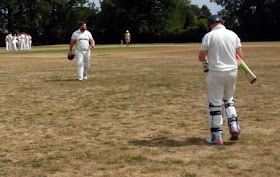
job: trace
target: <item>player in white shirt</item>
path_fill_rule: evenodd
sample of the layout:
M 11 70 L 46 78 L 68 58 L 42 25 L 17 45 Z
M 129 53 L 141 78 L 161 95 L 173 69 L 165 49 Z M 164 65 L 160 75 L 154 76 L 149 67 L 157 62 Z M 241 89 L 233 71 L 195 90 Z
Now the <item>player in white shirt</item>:
M 8 33 L 5 38 L 6 50 L 9 51 L 9 46 L 8 37 Z
M 6 31 L 6 35 L 7 34 L 5 39 L 6 43 L 6 50 L 9 51 L 12 49 L 12 34 L 10 32 Z
M 75 54 L 77 62 L 78 79 L 81 81 L 88 78 L 88 70 L 90 66 L 90 54 L 91 56 L 90 44 L 94 49 L 95 45 L 95 42 L 93 38 L 91 33 L 87 30 L 87 26 L 85 22 L 81 22 L 80 24 L 80 28 L 72 34 L 70 44 L 68 55 L 68 56 L 72 55 L 72 49 L 75 44 Z
M 226 117 L 226 121 L 228 124 L 229 131 L 231 135 L 230 140 L 234 141 L 238 140 L 238 137 L 241 131 L 240 126 L 238 122 L 237 115 L 233 99 L 237 77 L 238 65 L 237 67 L 236 54 L 242 57 L 242 52 L 240 39 L 234 32 L 229 30 L 225 28 L 223 19 L 218 15 L 213 15 L 209 17 L 208 21 L 211 31 L 203 37 L 199 55 L 199 61 L 204 62 L 208 62 L 208 66 L 209 70 L 207 78 L 207 99 L 206 103 L 209 127 L 210 129 L 210 137 L 206 139 L 206 142 L 210 144 L 223 145 L 222 130 L 223 119 L 222 115 Z
M 21 45 L 20 41 L 21 43 L 20 38 L 20 33 L 17 34 L 18 44 L 18 50 L 20 50 Z
M 14 36 L 12 38 L 12 48 L 17 51 L 18 39 L 17 35 L 15 33 Z
M 28 47 L 30 51 L 32 48 L 32 38 L 30 34 L 28 34 L 29 41 L 28 45 L 30 46 Z
M 19 38 L 20 42 L 20 46 L 21 50 L 25 50 L 26 46 L 25 48 L 26 40 L 25 42 L 25 37 L 24 33 L 21 33 L 20 37 Z
M 25 45 L 24 49 L 27 50 L 29 50 L 29 38 L 27 33 L 24 33 L 25 41 Z

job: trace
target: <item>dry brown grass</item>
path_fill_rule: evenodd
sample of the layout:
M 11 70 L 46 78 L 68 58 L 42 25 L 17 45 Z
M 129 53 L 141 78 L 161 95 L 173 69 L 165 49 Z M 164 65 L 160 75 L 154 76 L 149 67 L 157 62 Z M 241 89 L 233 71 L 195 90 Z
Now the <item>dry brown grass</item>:
M 273 43 L 244 43 L 244 60 L 259 78 L 255 85 L 251 85 L 241 76 L 238 81 L 235 99 L 242 129 L 242 133 L 238 142 L 233 143 L 229 141 L 229 135 L 225 124 L 224 129 L 225 146 L 221 147 L 206 145 L 205 140 L 208 134 L 205 106 L 205 75 L 202 71 L 202 66 L 197 59 L 199 44 L 184 45 L 142 46 L 121 47 L 109 46 L 97 46 L 92 55 L 92 66 L 87 81 L 77 82 L 76 65 L 75 61 L 68 61 L 66 57 L 68 45 L 34 47 L 33 52 L 7 52 L 0 48 L 1 59 L 0 74 L 1 90 L 0 99 L 0 176 L 18 177 L 25 176 L 37 177 L 52 176 L 115 176 L 119 177 L 142 176 L 154 177 L 161 176 L 189 177 L 212 176 L 243 176 L 247 177 L 256 176 L 280 176 L 279 136 L 280 88 L 280 42 Z

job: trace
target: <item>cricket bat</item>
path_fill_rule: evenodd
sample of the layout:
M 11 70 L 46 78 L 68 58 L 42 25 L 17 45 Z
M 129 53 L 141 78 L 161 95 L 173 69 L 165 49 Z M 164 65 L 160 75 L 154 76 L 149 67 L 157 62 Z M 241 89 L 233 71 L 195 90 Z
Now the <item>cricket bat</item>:
M 257 77 L 254 74 L 245 63 L 240 57 L 240 56 L 236 54 L 236 59 L 238 64 L 238 68 L 239 70 L 251 84 L 253 84 L 257 81 Z

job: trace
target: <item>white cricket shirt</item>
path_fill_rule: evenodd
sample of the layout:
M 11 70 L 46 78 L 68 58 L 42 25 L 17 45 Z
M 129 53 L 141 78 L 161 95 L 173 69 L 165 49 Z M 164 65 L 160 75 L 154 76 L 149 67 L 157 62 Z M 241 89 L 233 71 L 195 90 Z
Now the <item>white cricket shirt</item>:
M 202 42 L 200 49 L 200 50 L 204 51 L 208 51 L 207 56 L 208 62 L 208 66 L 210 71 L 227 71 L 236 70 L 238 67 L 235 55 L 236 55 L 236 49 L 240 47 L 241 47 L 241 43 L 240 39 L 237 35 L 237 34 L 230 30 L 226 29 L 224 25 L 220 24 L 219 24 L 203 37 Z
M 81 30 L 79 29 L 73 33 L 71 39 L 76 40 L 78 44 L 79 45 L 81 50 L 88 50 L 90 49 L 89 44 L 89 39 L 93 39 L 92 35 L 91 34 L 88 30 L 86 30 L 83 32 L 79 31 Z

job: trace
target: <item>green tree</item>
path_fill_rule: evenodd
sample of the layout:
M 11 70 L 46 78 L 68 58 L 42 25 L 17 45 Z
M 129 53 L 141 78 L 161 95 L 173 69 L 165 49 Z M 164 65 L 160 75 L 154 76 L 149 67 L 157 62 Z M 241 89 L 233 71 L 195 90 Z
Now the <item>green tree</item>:
M 93 5 L 91 6 L 92 8 L 85 6 L 88 2 L 88 0 L 0 0 L 0 14 L 1 20 L 0 22 L 1 28 L 6 29 L 14 33 L 21 32 L 25 32 L 30 33 L 33 37 L 34 43 L 45 43 L 43 44 L 60 43 L 69 42 L 69 36 L 77 27 L 78 21 L 82 20 L 86 20 L 92 18 L 97 12 Z
M 201 10 L 198 5 L 191 5 L 190 7 L 194 15 L 198 18 Z
M 189 12 L 188 12 L 190 9 L 191 4 L 191 0 L 179 0 L 177 4 L 177 5 L 176 9 L 177 7 L 179 12 L 181 23 L 184 24 L 185 24 L 186 16 Z
M 168 27 L 172 26 L 169 20 L 178 18 L 173 14 L 176 4 L 177 0 L 161 0 L 163 1 L 151 0 L 133 1 L 127 0 L 102 0 L 101 3 L 101 11 L 98 15 L 98 25 L 106 40 L 111 40 L 116 42 L 123 38 L 123 35 L 126 29 L 131 30 L 133 35 L 133 40 L 138 38 L 140 41 L 140 35 L 147 37 L 145 38 L 141 37 L 141 40 L 150 38 L 151 35 L 158 36 L 165 32 L 165 27 L 168 26 Z M 165 24 L 170 23 L 170 26 Z
M 209 8 L 205 5 L 203 5 L 200 11 L 199 18 L 200 19 L 208 19 L 208 17 L 212 15 Z
M 186 14 L 184 26 L 184 29 L 186 29 L 194 24 L 195 19 L 195 15 L 194 15 L 193 11 L 192 11 L 188 9 Z
M 125 30 L 131 31 L 133 41 L 142 42 L 165 42 L 184 41 L 185 38 L 196 40 L 202 35 L 204 35 L 204 23 L 200 20 L 208 18 L 210 12 L 207 6 L 200 8 L 196 5 L 192 5 L 190 0 L 100 0 L 101 10 L 96 8 L 94 3 L 88 3 L 88 0 L 0 0 L 0 28 L 7 29 L 12 32 L 29 32 L 33 37 L 34 44 L 48 44 L 69 43 L 70 37 L 74 30 L 78 29 L 78 22 L 82 20 L 86 21 L 89 29 L 93 34 L 95 39 L 100 43 L 118 43 L 123 37 Z M 239 19 L 236 24 L 242 24 Z M 228 17 L 232 15 L 227 11 Z M 269 23 L 273 24 L 274 20 Z
M 225 15 L 226 21 L 226 25 L 231 26 L 242 35 L 243 39 L 252 40 L 279 40 L 280 38 L 279 32 L 280 28 L 280 16 L 279 12 L 280 6 L 280 2 L 277 0 L 254 0 L 256 1 L 248 0 L 237 0 L 233 1 L 219 0 L 210 0 L 222 6 L 226 9 L 220 12 L 221 15 Z M 233 26 L 230 24 L 236 24 Z

